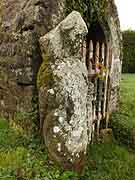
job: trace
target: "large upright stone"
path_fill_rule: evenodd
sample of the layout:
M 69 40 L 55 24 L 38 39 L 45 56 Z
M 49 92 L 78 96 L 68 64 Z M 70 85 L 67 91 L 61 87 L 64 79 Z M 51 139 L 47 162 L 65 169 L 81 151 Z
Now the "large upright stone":
M 85 64 L 85 53 L 83 50 L 82 45 L 84 44 L 87 33 L 87 29 L 86 25 L 81 16 L 78 12 L 74 11 L 66 17 L 57 27 L 48 33 L 44 36 L 40 38 L 41 49 L 42 51 L 43 62 L 39 71 L 38 78 L 39 100 L 40 117 L 41 125 L 45 141 L 47 147 L 51 157 L 57 162 L 61 164 L 66 168 L 73 169 L 79 172 L 81 171 L 84 163 L 84 159 L 88 142 L 88 116 L 87 99 L 88 87 L 87 70 Z

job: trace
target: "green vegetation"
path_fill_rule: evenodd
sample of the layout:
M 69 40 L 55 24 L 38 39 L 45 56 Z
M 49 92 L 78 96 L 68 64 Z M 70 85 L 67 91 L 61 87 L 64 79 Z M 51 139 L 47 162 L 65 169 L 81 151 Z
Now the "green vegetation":
M 135 67 L 134 69 L 135 65 L 135 31 L 127 30 L 129 31 L 124 31 L 123 34 L 123 72 L 126 73 L 135 73 Z
M 135 85 L 134 87 L 135 79 L 135 74 L 125 74 L 122 76 L 121 89 L 121 98 L 120 111 L 115 114 L 114 114 L 112 119 L 113 121 L 112 125 L 114 133 L 115 136 L 118 141 L 114 140 L 115 141 L 111 143 L 99 144 L 91 145 L 90 150 L 89 148 L 88 163 L 86 170 L 87 177 L 86 175 L 84 179 L 93 180 L 134 180 L 135 178 L 135 173 L 134 169 L 135 165 L 135 153 L 133 148 L 135 147 L 135 130 L 134 132 L 135 124 Z
M 22 129 L 20 130 L 19 126 L 17 127 L 11 127 L 9 126 L 7 121 L 1 118 L 0 123 L 0 179 L 5 180 L 17 180 L 21 179 L 28 180 L 60 180 L 68 180 L 73 178 L 71 177 L 75 177 L 75 173 L 67 171 L 65 172 L 61 170 L 60 170 L 53 165 L 51 161 L 48 160 L 48 156 L 46 151 L 45 150 L 44 145 L 41 139 L 37 136 L 31 136 L 27 134 Z
M 135 162 L 135 154 L 128 152 L 128 148 L 127 150 L 126 147 L 118 145 L 117 142 L 114 141 L 114 142 L 106 144 L 96 144 L 91 146 L 89 154 L 87 170 L 87 172 L 86 170 L 87 176 L 84 177 L 83 180 L 117 180 L 134 180 L 135 176 L 135 170 L 134 172 Z
M 38 135 L 31 135 L 26 133 L 23 128 L 21 129 L 19 125 L 17 126 L 14 124 L 10 125 L 6 120 L 2 119 L 0 121 L 0 179 L 5 180 L 64 180 L 115 180 L 135 180 L 135 173 L 134 169 L 135 165 L 135 152 L 127 146 L 123 145 L 118 142 L 124 142 L 123 139 L 125 139 L 127 144 L 129 145 L 130 136 L 132 131 L 135 126 L 135 110 L 134 106 L 135 100 L 135 88 L 134 84 L 135 80 L 135 75 L 124 74 L 122 79 L 123 79 L 121 84 L 122 90 L 121 105 L 120 112 L 114 115 L 113 119 L 113 123 L 115 136 L 119 141 L 114 140 L 113 142 L 108 143 L 96 144 L 92 144 L 88 149 L 87 161 L 86 168 L 84 175 L 80 177 L 74 173 L 69 171 L 64 171 L 58 168 L 49 160 L 47 151 L 45 150 L 44 145 L 42 141 Z
M 112 124 L 115 135 L 115 136 L 119 141 L 124 143 L 131 147 L 135 147 L 135 85 L 134 87 L 135 79 L 135 74 L 123 74 L 122 78 L 121 89 L 121 103 L 119 112 L 114 115 L 113 118 L 113 124 Z
M 102 0 L 91 0 L 91 9 L 95 10 L 91 13 L 92 17 L 92 22 L 96 22 L 102 19 L 104 20 L 104 19 L 106 15 L 107 1 L 105 0 L 100 1 Z
M 49 63 L 48 55 L 46 54 L 47 55 L 43 55 L 43 63 L 42 63 L 37 76 L 37 87 L 39 88 L 44 84 L 49 85 L 49 84 L 54 82 L 53 79 L 52 71 Z
M 79 0 L 66 0 L 66 8 L 67 6 L 66 13 L 67 15 L 73 11 L 74 10 L 79 11 L 77 12 L 81 12 L 80 13 L 87 24 L 89 27 L 90 25 L 91 24 L 96 23 L 102 19 L 104 20 L 107 15 L 105 11 L 108 1 L 106 0 L 90 0 L 92 1 L 86 0 L 81 1 Z

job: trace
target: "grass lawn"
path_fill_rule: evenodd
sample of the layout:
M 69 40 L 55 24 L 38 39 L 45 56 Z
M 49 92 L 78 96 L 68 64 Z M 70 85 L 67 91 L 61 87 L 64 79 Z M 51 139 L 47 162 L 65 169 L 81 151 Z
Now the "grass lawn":
M 41 139 L 39 137 L 27 136 L 21 129 L 21 131 L 17 128 L 9 127 L 7 121 L 1 119 L 0 122 L 0 180 L 64 180 L 135 180 L 135 152 L 131 151 L 128 146 L 123 145 L 115 141 L 111 143 L 98 144 L 94 144 L 90 146 L 88 152 L 86 170 L 84 176 L 80 177 L 75 174 L 76 173 L 65 171 L 65 172 L 57 168 L 48 160 L 48 156 Z M 114 127 L 116 127 L 115 134 L 117 139 L 119 140 L 126 139 L 126 144 L 128 144 L 130 133 L 135 125 L 135 106 L 134 108 L 135 100 L 135 88 L 134 84 L 135 80 L 135 75 L 124 74 L 122 78 L 121 89 L 122 92 L 120 112 L 114 115 Z M 119 135 L 122 137 L 119 139 Z
M 121 101 L 120 108 L 119 112 L 114 115 L 113 120 L 113 126 L 116 138 L 125 144 L 127 144 L 129 147 L 134 146 L 135 149 L 135 147 L 133 144 L 133 140 L 135 144 L 135 142 L 133 138 L 135 138 L 135 74 L 123 74 L 122 78 L 121 87 Z
M 130 124 L 134 126 L 135 128 L 135 74 L 123 74 L 122 78 L 121 89 L 121 111 L 123 111 L 127 112 L 127 114 L 130 118 L 129 117 Z

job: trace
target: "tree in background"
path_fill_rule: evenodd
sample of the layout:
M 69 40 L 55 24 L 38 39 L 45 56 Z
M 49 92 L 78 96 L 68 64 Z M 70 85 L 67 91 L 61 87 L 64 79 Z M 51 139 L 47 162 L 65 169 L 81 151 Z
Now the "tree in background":
M 131 30 L 127 30 L 123 32 L 123 71 L 122 69 L 123 73 L 135 73 L 135 31 Z

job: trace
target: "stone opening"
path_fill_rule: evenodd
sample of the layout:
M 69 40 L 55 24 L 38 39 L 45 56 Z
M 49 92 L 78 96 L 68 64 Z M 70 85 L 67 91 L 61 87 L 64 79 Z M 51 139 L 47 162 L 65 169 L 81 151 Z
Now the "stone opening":
M 106 119 L 107 121 L 107 112 L 109 96 L 108 94 L 109 82 L 109 78 L 108 74 L 109 70 L 109 51 L 108 45 L 103 28 L 102 27 L 99 23 L 95 23 L 97 24 L 92 25 L 89 31 L 87 39 L 87 51 L 86 64 L 88 71 L 88 80 L 94 84 L 93 96 L 92 105 L 92 112 L 93 126 L 94 132 L 96 129 L 96 135 L 98 139 L 100 129 L 100 125 L 101 121 Z M 106 126 L 107 128 L 107 124 L 106 122 Z
M 88 41 L 91 40 L 94 42 L 95 42 L 99 41 L 100 43 L 104 42 L 104 44 L 106 40 L 103 28 L 101 26 L 99 23 L 98 23 L 91 25 L 91 26 L 89 30 L 88 37 Z

